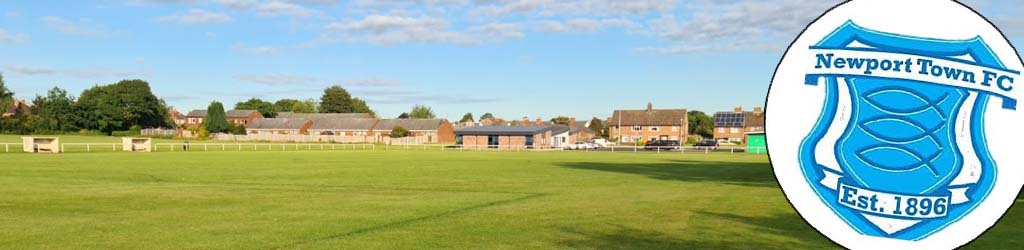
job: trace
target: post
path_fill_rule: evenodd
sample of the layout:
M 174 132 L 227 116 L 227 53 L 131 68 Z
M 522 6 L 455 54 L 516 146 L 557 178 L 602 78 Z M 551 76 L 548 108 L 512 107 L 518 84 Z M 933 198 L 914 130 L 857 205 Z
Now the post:
M 91 144 L 86 143 L 88 144 L 86 144 L 87 148 L 87 152 L 91 152 Z

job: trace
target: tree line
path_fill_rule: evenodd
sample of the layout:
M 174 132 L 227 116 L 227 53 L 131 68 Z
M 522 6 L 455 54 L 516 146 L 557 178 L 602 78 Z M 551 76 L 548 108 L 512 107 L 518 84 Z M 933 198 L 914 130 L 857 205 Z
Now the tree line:
M 167 115 L 168 106 L 165 101 L 155 96 L 146 81 L 137 80 L 124 80 L 110 85 L 97 85 L 85 90 L 77 97 L 70 95 L 66 90 L 56 87 L 48 90 L 45 96 L 38 95 L 32 100 L 29 110 L 18 108 L 9 116 L 0 120 L 0 132 L 12 134 L 56 134 L 69 132 L 103 134 L 109 135 L 117 131 L 139 130 L 145 127 L 167 127 L 174 124 Z M 1 74 L 0 77 L 0 104 L 6 109 L 14 104 L 14 93 L 7 88 Z
M 252 98 L 246 101 L 235 103 L 235 110 L 256 110 L 261 113 L 264 117 L 269 118 L 277 117 L 277 114 L 283 112 L 306 113 L 367 113 L 376 118 L 376 112 L 369 107 L 365 100 L 352 96 L 348 91 L 340 86 L 335 85 L 325 89 L 319 101 L 312 99 L 307 99 L 303 101 L 292 99 L 283 99 L 272 102 L 267 101 L 257 98 Z

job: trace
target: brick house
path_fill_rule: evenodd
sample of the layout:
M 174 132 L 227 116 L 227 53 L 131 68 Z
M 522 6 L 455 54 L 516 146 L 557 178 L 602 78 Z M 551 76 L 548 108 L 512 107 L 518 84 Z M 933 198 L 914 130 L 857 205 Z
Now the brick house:
M 264 117 L 259 111 L 255 110 L 230 110 L 226 112 L 226 119 L 231 123 L 235 124 L 236 126 L 240 125 L 241 126 L 246 127 L 255 120 L 259 119 L 263 119 Z
M 375 119 L 359 118 L 340 119 L 340 118 L 333 119 L 327 118 L 320 119 L 313 119 L 313 124 L 309 129 L 309 134 L 314 135 L 356 136 L 371 136 L 374 127 L 378 124 L 379 120 Z
M 455 143 L 471 149 L 483 149 L 487 148 L 494 149 L 532 149 L 549 148 L 552 144 L 552 126 L 480 126 L 461 129 L 455 132 L 456 138 Z
M 455 143 L 455 137 L 454 128 L 448 120 L 444 119 L 381 119 L 377 125 L 373 129 L 373 135 L 379 138 L 387 137 L 395 127 L 402 127 L 408 130 L 411 137 L 427 137 L 425 143 Z
M 168 116 L 174 123 L 175 127 L 180 127 L 184 125 L 186 121 L 186 116 L 178 111 L 174 109 L 169 109 L 168 112 Z
M 676 140 L 683 141 L 688 135 L 688 115 L 686 109 L 654 109 L 652 103 L 648 103 L 647 109 L 641 110 L 615 110 L 609 122 L 609 137 L 614 141 L 627 144 L 657 140 Z
M 246 133 L 251 135 L 268 134 L 291 135 L 299 135 L 306 134 L 308 130 L 313 124 L 313 120 L 298 118 L 266 118 L 262 119 L 256 119 L 247 125 L 246 129 Z
M 715 122 L 714 135 L 714 139 L 720 142 L 745 142 L 746 134 L 764 132 L 765 117 L 762 108 L 757 107 L 752 111 L 743 111 L 742 107 L 737 107 L 731 112 L 717 112 L 714 116 Z
M 373 116 L 367 113 L 303 113 L 285 112 L 281 112 L 277 114 L 276 118 L 292 118 L 319 119 L 365 119 L 374 118 Z
M 184 126 L 187 128 L 198 128 L 202 126 L 205 120 L 207 114 L 207 110 L 193 110 L 185 115 L 185 121 Z
M 261 113 L 255 110 L 230 110 L 225 112 L 226 120 L 232 124 L 239 125 L 246 127 L 255 120 L 264 118 Z M 189 128 L 198 128 L 202 126 L 207 116 L 207 110 L 191 110 L 185 117 L 184 127 Z

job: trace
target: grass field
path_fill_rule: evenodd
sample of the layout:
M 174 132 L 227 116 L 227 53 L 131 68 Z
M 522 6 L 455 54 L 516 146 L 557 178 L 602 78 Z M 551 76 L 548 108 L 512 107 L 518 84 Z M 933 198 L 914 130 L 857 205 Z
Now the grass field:
M 802 221 L 793 211 L 778 188 L 765 156 L 718 154 L 703 155 L 576 152 L 471 152 L 379 151 L 293 152 L 211 152 L 134 154 L 128 153 L 79 153 L 55 155 L 0 154 L 0 249 L 513 249 L 831 249 L 838 248 Z M 970 247 L 978 249 L 1015 249 L 1022 245 L 1024 209 L 1015 208 L 999 224 Z

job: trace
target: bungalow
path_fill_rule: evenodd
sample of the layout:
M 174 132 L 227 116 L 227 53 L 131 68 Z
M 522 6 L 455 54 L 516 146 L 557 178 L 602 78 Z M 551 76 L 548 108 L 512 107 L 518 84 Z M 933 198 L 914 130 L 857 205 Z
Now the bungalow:
M 276 118 L 292 118 L 319 119 L 364 119 L 374 118 L 373 116 L 367 113 L 305 113 L 283 112 L 278 113 Z
M 551 133 L 553 139 L 550 146 L 557 148 L 562 148 L 576 143 L 576 138 L 571 135 L 572 130 L 569 126 L 555 125 L 557 126 L 552 126 Z
M 609 121 L 609 137 L 621 143 L 634 143 L 658 140 L 685 140 L 688 134 L 688 115 L 686 109 L 653 109 L 653 104 L 648 102 L 647 109 L 643 110 L 615 110 L 612 117 Z
M 467 128 L 455 131 L 456 137 L 456 143 L 468 148 L 516 149 L 529 148 L 547 148 L 552 143 L 552 126 L 481 126 Z
M 314 135 L 355 136 L 369 136 L 378 122 L 378 119 L 356 118 L 351 119 L 313 119 L 313 124 L 309 129 L 309 134 Z
M 753 133 L 764 132 L 765 117 L 762 109 L 759 106 L 752 111 L 745 111 L 740 107 L 736 107 L 733 112 L 717 112 L 714 117 L 715 121 L 714 127 L 714 139 L 721 142 L 744 142 L 747 133 Z
M 426 137 L 425 143 L 455 143 L 455 137 L 454 129 L 450 122 L 444 119 L 381 119 L 377 125 L 373 128 L 373 132 L 376 137 L 381 138 L 389 135 L 392 130 L 396 127 L 403 127 L 409 131 L 409 136 L 416 137 Z
M 257 119 L 248 124 L 246 128 L 247 134 L 252 135 L 274 134 L 285 135 L 299 135 L 306 134 L 309 128 L 313 125 L 313 121 L 308 119 L 276 118 L 267 118 L 265 119 Z

